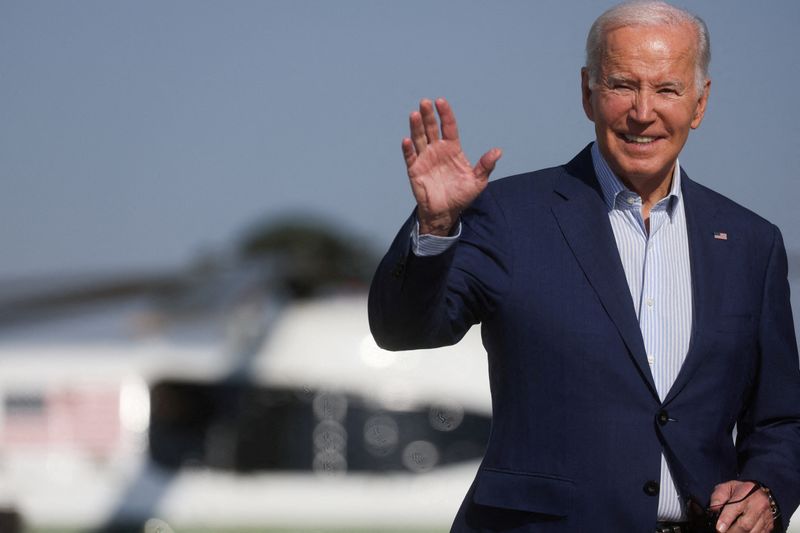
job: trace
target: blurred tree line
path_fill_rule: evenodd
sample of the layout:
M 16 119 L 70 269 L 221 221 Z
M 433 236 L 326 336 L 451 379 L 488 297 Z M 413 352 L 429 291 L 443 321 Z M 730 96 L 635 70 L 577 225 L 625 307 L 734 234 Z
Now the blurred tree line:
M 331 225 L 320 221 L 311 221 L 294 218 L 285 218 L 274 221 L 267 221 L 256 224 L 246 232 L 239 247 L 240 256 L 246 260 L 265 258 L 277 259 L 280 275 L 292 296 L 302 298 L 312 296 L 332 288 L 354 288 L 367 287 L 377 265 L 377 256 L 361 244 L 360 237 L 350 237 L 331 229 Z

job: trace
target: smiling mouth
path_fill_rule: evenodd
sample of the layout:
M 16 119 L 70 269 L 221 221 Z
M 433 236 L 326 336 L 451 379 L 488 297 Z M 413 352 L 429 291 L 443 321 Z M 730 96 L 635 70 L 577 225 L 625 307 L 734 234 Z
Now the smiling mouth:
M 620 136 L 625 140 L 630 143 L 641 144 L 648 144 L 653 142 L 657 140 L 657 137 L 632 135 L 628 134 L 624 134 Z

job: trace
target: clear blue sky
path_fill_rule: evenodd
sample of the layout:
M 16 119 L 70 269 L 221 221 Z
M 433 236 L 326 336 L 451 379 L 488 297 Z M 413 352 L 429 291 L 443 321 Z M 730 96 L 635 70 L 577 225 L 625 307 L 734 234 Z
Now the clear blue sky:
M 421 97 L 447 96 L 455 107 L 467 153 L 474 158 L 495 144 L 506 150 L 495 177 L 563 163 L 593 138 L 593 130 L 580 108 L 579 77 L 585 34 L 592 20 L 612 3 L 603 1 L 252 1 L 1 1 L 0 6 L 0 193 L 0 280 L 24 275 L 146 270 L 181 267 L 203 250 L 225 248 L 255 219 L 279 215 L 321 216 L 382 250 L 413 205 L 399 147 L 411 111 Z M 797 92 L 800 82 L 800 1 L 681 1 L 707 20 L 712 36 L 712 96 L 704 124 L 691 137 L 680 159 L 690 175 L 779 224 L 790 249 L 800 250 L 800 109 Z

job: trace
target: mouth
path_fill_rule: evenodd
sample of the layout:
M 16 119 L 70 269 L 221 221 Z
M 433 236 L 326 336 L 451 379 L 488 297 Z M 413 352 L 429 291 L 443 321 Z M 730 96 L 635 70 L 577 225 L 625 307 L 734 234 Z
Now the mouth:
M 628 143 L 643 145 L 652 143 L 659 139 L 658 137 L 650 136 L 646 136 L 627 134 L 619 134 L 619 136 Z

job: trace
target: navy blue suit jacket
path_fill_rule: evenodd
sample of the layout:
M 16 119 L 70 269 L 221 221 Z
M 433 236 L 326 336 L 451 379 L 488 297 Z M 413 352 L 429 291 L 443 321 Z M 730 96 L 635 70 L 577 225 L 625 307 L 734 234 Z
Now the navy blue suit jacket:
M 457 244 L 437 257 L 416 257 L 410 250 L 411 219 L 403 226 L 377 271 L 369 296 L 370 327 L 380 347 L 396 350 L 455 344 L 473 324 L 481 323 L 483 342 L 487 352 L 493 411 L 491 435 L 483 462 L 454 522 L 452 531 L 585 532 L 652 532 L 657 518 L 657 485 L 662 451 L 667 457 L 679 493 L 705 507 L 716 484 L 733 479 L 757 479 L 773 490 L 786 522 L 800 501 L 800 371 L 789 297 L 786 254 L 778 228 L 758 216 L 682 175 L 682 183 L 689 237 L 694 313 L 691 343 L 685 362 L 664 403 L 659 400 L 607 213 L 587 148 L 567 165 L 493 181 L 462 216 L 462 234 Z M 715 239 L 714 232 L 726 232 L 727 240 Z

